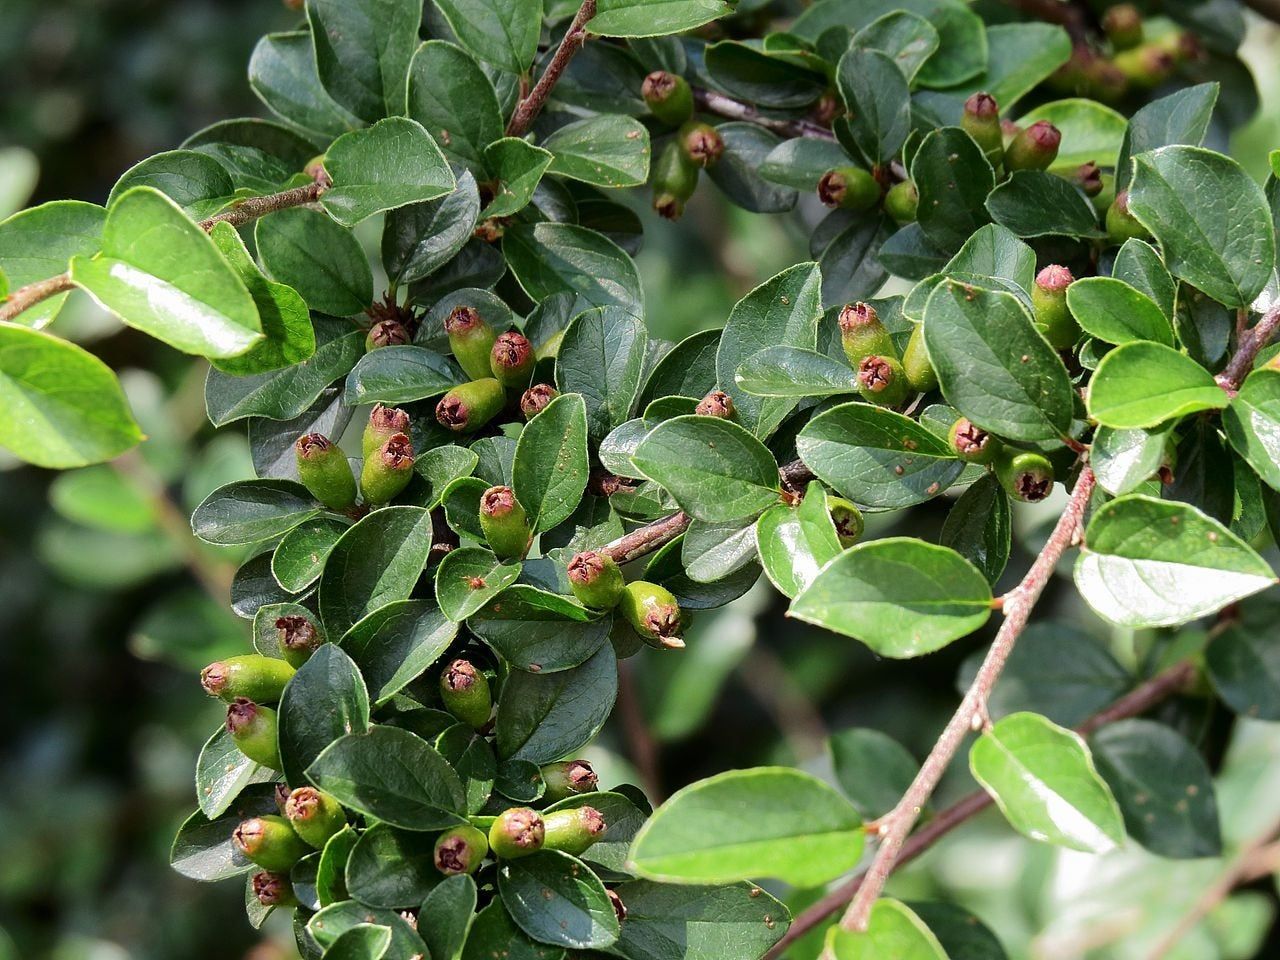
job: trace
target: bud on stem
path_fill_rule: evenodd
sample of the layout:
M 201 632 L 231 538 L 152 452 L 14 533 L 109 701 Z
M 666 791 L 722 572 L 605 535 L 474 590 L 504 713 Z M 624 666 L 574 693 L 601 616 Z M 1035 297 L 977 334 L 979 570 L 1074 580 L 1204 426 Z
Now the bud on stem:
M 645 581 L 634 581 L 626 585 L 619 599 L 618 610 L 645 642 L 652 646 L 667 649 L 683 649 L 685 645 L 681 637 L 683 626 L 683 615 L 675 596 L 664 587 Z
M 532 808 L 522 807 L 508 809 L 496 817 L 489 831 L 489 846 L 495 856 L 504 859 L 513 859 L 531 855 L 543 847 L 545 840 L 545 824 L 540 815 Z
M 730 420 L 736 420 L 736 411 L 732 398 L 725 392 L 718 390 L 713 390 L 704 397 L 697 405 L 694 414 Z
M 277 815 L 264 815 L 241 822 L 236 828 L 232 838 L 234 847 L 251 861 L 269 871 L 287 872 L 297 861 L 310 852 L 310 848 L 294 831 L 287 820 Z
M 448 429 L 460 433 L 471 433 L 479 430 L 502 411 L 505 401 L 505 390 L 499 381 L 487 376 L 456 387 L 446 393 L 437 405 L 436 416 L 439 423 Z
M 586 805 L 548 812 L 544 816 L 544 848 L 558 850 L 578 857 L 603 836 L 607 827 L 604 817 L 594 808 Z
M 332 510 L 346 510 L 356 502 L 356 482 L 344 452 L 323 435 L 316 432 L 300 436 L 294 445 L 300 479 L 309 492 L 321 503 Z
M 664 71 L 654 71 L 647 75 L 642 84 L 642 95 L 652 114 L 661 121 L 671 126 L 679 126 L 689 120 L 693 113 L 694 102 L 691 88 L 685 79 L 678 75 Z
M 909 389 L 907 378 L 901 362 L 891 356 L 874 354 L 864 358 L 858 366 L 855 378 L 859 394 L 869 402 L 885 407 L 897 407 L 905 400 Z
M 258 702 L 275 702 L 279 700 L 285 686 L 295 673 L 295 669 L 283 660 L 267 657 L 257 653 L 226 658 L 208 665 L 201 671 L 201 684 L 207 693 L 229 702 L 242 698 Z
M 572 796 L 595 792 L 598 788 L 598 777 L 588 761 L 579 759 L 546 765 L 541 768 L 541 774 L 545 784 L 544 799 L 549 803 L 554 803 Z
M 1073 347 L 1081 332 L 1067 305 L 1067 289 L 1074 280 L 1071 270 L 1062 265 L 1048 265 L 1037 274 L 1031 293 L 1035 325 L 1055 349 L 1064 350 Z
M 238 698 L 232 702 L 228 708 L 226 726 L 239 750 L 251 760 L 275 770 L 282 770 L 277 741 L 277 716 L 274 710 L 254 703 L 248 699 Z
M 989 464 L 1002 452 L 1003 444 L 999 439 L 988 432 L 978 427 L 966 418 L 961 417 L 951 427 L 948 436 L 949 445 L 958 458 L 969 463 L 982 464 Z
M 995 459 L 995 469 L 998 480 L 1012 498 L 1022 502 L 1037 502 L 1046 498 L 1052 490 L 1054 479 L 1054 469 L 1049 460 L 1041 454 L 1034 452 L 1019 452 L 1006 449 Z
M 974 140 L 982 150 L 993 167 L 999 167 L 1004 157 L 1004 141 L 997 100 L 988 93 L 980 92 L 972 95 L 965 102 L 961 119 L 961 126 Z
M 526 420 L 530 420 L 544 409 L 554 399 L 559 395 L 558 391 L 548 383 L 535 384 L 525 391 L 520 400 L 520 409 Z
M 412 477 L 415 459 L 410 438 L 404 434 L 396 434 L 389 438 L 374 455 L 364 461 L 361 476 L 361 488 L 366 504 L 377 505 L 389 502 L 404 489 Z
M 1061 141 L 1061 135 L 1058 129 L 1048 121 L 1041 120 L 1034 123 L 1016 135 L 1005 150 L 1004 165 L 1008 171 L 1027 170 L 1046 170 L 1057 157 Z
M 922 323 L 916 323 L 913 328 L 902 356 L 902 364 L 910 390 L 923 393 L 938 388 L 937 374 L 930 360 L 924 340 Z
M 298 835 L 311 846 L 322 850 L 329 838 L 343 829 L 347 822 L 344 810 L 336 798 L 313 787 L 305 786 L 293 790 L 285 804 L 284 815 Z
M 375 404 L 370 413 L 369 420 L 363 433 L 362 444 L 362 456 L 367 459 L 380 449 L 386 441 L 396 434 L 410 434 L 410 418 L 404 410 Z
M 475 873 L 489 851 L 489 843 L 485 834 L 470 824 L 456 827 L 441 834 L 434 847 L 434 863 L 437 869 L 446 876 Z
M 475 380 L 490 377 L 490 354 L 497 335 L 475 308 L 465 305 L 459 305 L 453 309 L 444 322 L 444 329 L 454 356 L 467 375 Z
M 896 352 L 890 334 L 881 321 L 875 308 L 863 302 L 842 307 L 838 317 L 842 346 L 850 365 L 856 369 L 863 359 L 871 355 L 892 355 Z
M 871 173 L 861 168 L 849 166 L 832 169 L 823 174 L 817 186 L 818 196 L 822 203 L 829 207 L 858 211 L 868 210 L 878 202 L 881 194 L 880 185 Z
M 488 724 L 492 710 L 492 698 L 488 678 L 469 661 L 464 659 L 455 659 L 443 672 L 440 679 L 440 692 L 445 709 L 459 720 L 478 730 L 483 728 Z
M 491 350 L 490 366 L 493 377 L 505 387 L 515 389 L 524 389 L 528 384 L 533 372 L 536 360 L 531 342 L 521 333 L 514 331 L 508 331 L 497 337 Z
M 286 908 L 299 905 L 287 872 L 260 871 L 252 876 L 251 883 L 253 894 L 263 906 Z
M 624 577 L 618 565 L 610 556 L 594 551 L 584 551 L 575 555 L 568 564 L 567 575 L 574 596 L 587 607 L 603 610 L 611 609 L 616 606 L 625 587 Z
M 842 548 L 847 548 L 854 545 L 860 540 L 865 528 L 865 521 L 859 508 L 849 500 L 829 493 L 826 498 L 826 504 Z

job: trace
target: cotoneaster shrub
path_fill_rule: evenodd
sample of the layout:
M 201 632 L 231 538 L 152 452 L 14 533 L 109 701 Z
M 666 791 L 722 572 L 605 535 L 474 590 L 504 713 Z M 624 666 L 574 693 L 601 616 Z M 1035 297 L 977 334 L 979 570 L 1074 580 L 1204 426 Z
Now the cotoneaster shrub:
M 507 1 L 309 0 L 297 31 L 263 37 L 249 66 L 250 84 L 277 119 L 225 120 L 124 173 L 106 205 L 53 201 L 0 223 L 0 444 L 33 463 L 61 469 L 109 460 L 143 439 L 112 372 L 55 331 L 61 301 L 76 287 L 131 326 L 211 363 L 205 402 L 215 426 L 246 421 L 258 478 L 218 488 L 191 518 L 202 541 L 254 548 L 232 585 L 231 608 L 252 623 L 252 649 L 206 666 L 200 682 L 228 711 L 198 760 L 196 810 L 174 841 L 173 866 L 195 880 L 244 878 L 250 923 L 290 909 L 304 957 L 469 960 L 613 955 L 635 960 L 793 956 L 998 960 L 1004 949 L 978 920 L 957 907 L 881 897 L 893 869 L 992 803 L 1030 840 L 1101 854 L 1129 841 L 1172 860 L 1223 852 L 1210 767 L 1180 729 L 1137 716 L 1186 690 L 1252 717 L 1280 719 L 1272 566 L 1261 555 L 1275 537 L 1280 479 L 1280 364 L 1275 363 L 1277 179 L 1261 190 L 1233 159 L 1207 148 L 1252 106 L 1235 52 L 1243 27 L 1233 3 L 1093 7 L 1039 0 L 971 8 L 954 0 L 821 0 L 809 6 L 704 0 Z M 785 766 L 729 771 L 682 789 L 655 810 L 635 785 L 604 783 L 579 755 L 612 713 L 622 657 L 680 657 L 689 618 L 742 596 L 764 573 L 799 618 L 895 659 L 925 656 L 1000 620 L 991 648 L 966 671 L 960 704 L 922 764 L 876 730 L 840 735 L 834 786 Z M 650 337 L 636 264 L 641 221 L 613 192 L 648 184 L 659 214 L 677 220 L 698 188 L 765 216 L 832 208 L 812 229 L 811 255 L 748 293 L 718 328 L 673 344 Z M 1129 673 L 1087 637 L 1025 633 L 1037 600 L 1069 551 L 1081 597 L 1143 650 Z M 1036 560 L 1000 595 L 1018 503 L 1063 504 Z M 944 496 L 951 505 L 938 542 L 883 533 L 888 515 Z M 963 747 L 981 791 L 918 822 L 943 774 Z M 993 699 L 1001 674 L 1022 656 L 1060 665 L 1031 671 L 1033 696 Z M 379 283 L 352 227 L 382 218 Z M 1075 660 L 1109 679 L 1087 696 L 1069 692 Z

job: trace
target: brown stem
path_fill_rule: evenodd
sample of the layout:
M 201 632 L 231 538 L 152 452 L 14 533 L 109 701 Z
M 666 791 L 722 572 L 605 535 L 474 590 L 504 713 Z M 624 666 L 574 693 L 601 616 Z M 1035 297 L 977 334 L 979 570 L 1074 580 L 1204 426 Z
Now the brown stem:
M 536 84 L 519 102 L 506 128 L 506 136 L 519 137 L 527 132 L 533 121 L 544 106 L 552 91 L 572 58 L 585 43 L 588 35 L 584 25 L 596 15 L 596 0 L 584 0 L 546 68 Z
M 765 116 L 753 106 L 737 99 L 705 88 L 693 87 L 693 93 L 698 110 L 731 119 L 752 123 L 786 137 L 809 137 L 834 141 L 835 137 L 831 130 L 812 121 L 804 119 L 782 119 Z
M 38 303 L 57 294 L 74 288 L 69 273 L 63 273 L 56 276 L 20 287 L 12 292 L 0 305 L 0 321 L 11 321 L 26 310 Z
M 643 713 L 634 679 L 632 660 L 619 661 L 618 711 L 621 717 L 632 761 L 635 765 L 647 795 L 654 804 L 661 803 L 665 797 L 662 785 L 657 745 Z
M 1188 661 L 1170 667 L 1135 689 L 1076 728 L 1079 733 L 1086 735 L 1106 724 L 1140 715 L 1183 688 L 1194 672 L 1194 666 Z M 903 845 L 897 860 L 899 866 L 917 858 L 950 832 L 990 806 L 993 799 L 984 791 L 978 790 L 941 811 L 911 836 Z M 765 960 L 772 960 L 782 955 L 789 945 L 819 925 L 853 898 L 864 882 L 867 875 L 865 869 L 828 893 L 794 918 L 786 933 L 765 956 Z
M 675 539 L 688 528 L 691 518 L 682 511 L 644 525 L 634 530 L 600 549 L 600 553 L 606 554 L 620 564 L 628 562 L 656 550 Z
M 1255 326 L 1244 331 L 1240 336 L 1236 352 L 1224 370 L 1216 378 L 1218 385 L 1233 396 L 1241 384 L 1251 371 L 1258 354 L 1271 340 L 1280 328 L 1280 305 L 1265 313 Z

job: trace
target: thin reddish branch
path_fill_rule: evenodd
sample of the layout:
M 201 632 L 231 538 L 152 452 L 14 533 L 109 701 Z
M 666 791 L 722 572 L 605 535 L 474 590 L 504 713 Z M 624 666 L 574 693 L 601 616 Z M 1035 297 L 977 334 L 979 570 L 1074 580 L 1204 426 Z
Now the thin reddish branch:
M 548 65 L 534 87 L 519 101 L 505 131 L 508 137 L 521 137 L 527 132 L 537 115 L 543 108 L 556 84 L 576 52 L 584 45 L 588 37 L 585 25 L 596 15 L 596 0 L 584 0 Z
M 835 140 L 835 135 L 831 130 L 808 119 L 784 119 L 766 116 L 752 105 L 718 92 L 695 86 L 693 90 L 696 105 L 699 110 L 730 119 L 752 123 L 788 138 L 805 137 L 828 140 Z
M 58 294 L 72 289 L 74 285 L 68 272 L 53 277 L 22 286 L 12 292 L 0 305 L 0 321 L 11 321 L 28 309 L 40 302 Z
M 689 526 L 691 518 L 683 512 L 678 512 L 640 527 L 601 548 L 599 552 L 607 555 L 620 564 L 628 562 L 658 549 L 680 536 Z
M 1263 315 L 1256 325 L 1244 331 L 1240 334 L 1236 352 L 1224 370 L 1216 378 L 1218 385 L 1233 396 L 1252 369 L 1258 354 L 1273 338 L 1280 329 L 1280 306 L 1276 306 Z

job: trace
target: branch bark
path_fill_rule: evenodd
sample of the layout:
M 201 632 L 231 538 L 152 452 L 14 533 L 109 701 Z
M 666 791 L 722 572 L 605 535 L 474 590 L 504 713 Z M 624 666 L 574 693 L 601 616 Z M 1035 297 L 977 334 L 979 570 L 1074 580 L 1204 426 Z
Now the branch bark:
M 1220 387 L 1233 396 L 1252 369 L 1258 354 L 1272 339 L 1280 328 L 1280 305 L 1265 313 L 1255 326 L 1242 332 L 1235 353 L 1225 369 L 1215 378 Z
M 695 86 L 693 90 L 696 105 L 699 110 L 734 120 L 749 122 L 786 137 L 808 137 L 833 141 L 836 137 L 831 130 L 807 119 L 783 119 L 766 116 L 752 105 L 715 91 Z
M 44 300 L 74 288 L 69 273 L 63 273 L 53 277 L 26 285 L 15 290 L 0 305 L 0 321 L 11 321 L 26 310 Z
M 506 136 L 515 137 L 523 136 L 544 106 L 556 84 L 576 52 L 584 45 L 589 36 L 584 25 L 595 16 L 597 0 L 584 0 L 551 60 L 535 85 L 519 102 L 506 128 Z

